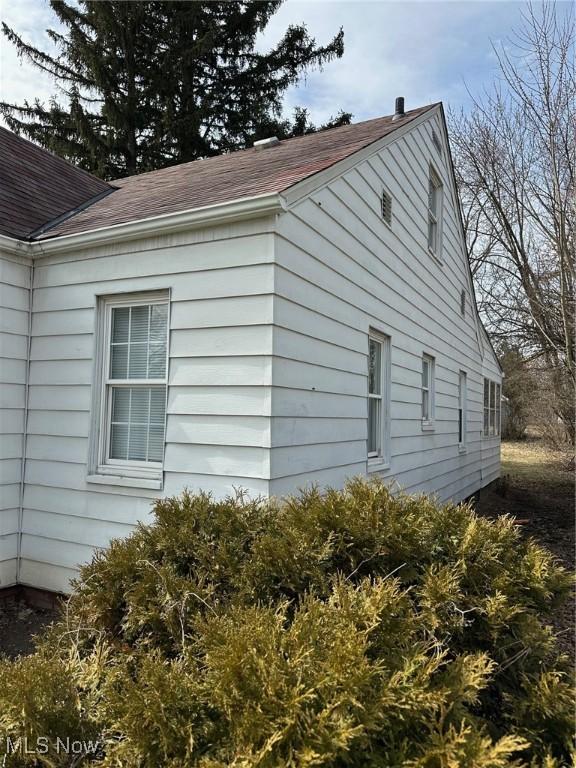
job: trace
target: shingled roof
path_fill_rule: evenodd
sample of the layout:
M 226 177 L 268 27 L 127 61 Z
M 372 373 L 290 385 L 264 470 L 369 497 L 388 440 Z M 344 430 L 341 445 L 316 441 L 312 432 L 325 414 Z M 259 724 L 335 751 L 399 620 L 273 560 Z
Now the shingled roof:
M 286 190 L 295 184 L 329 167 L 398 129 L 436 106 L 429 105 L 406 113 L 395 121 L 389 116 L 289 139 L 261 151 L 251 148 L 203 160 L 199 160 L 114 181 L 112 192 L 39 234 L 35 239 L 52 238 L 150 218 L 155 216 L 180 212 Z M 55 178 L 47 176 L 46 185 L 49 192 L 54 192 Z
M 110 185 L 4 128 L 0 126 L 0 233 L 25 240 L 37 229 L 92 199 L 113 189 Z

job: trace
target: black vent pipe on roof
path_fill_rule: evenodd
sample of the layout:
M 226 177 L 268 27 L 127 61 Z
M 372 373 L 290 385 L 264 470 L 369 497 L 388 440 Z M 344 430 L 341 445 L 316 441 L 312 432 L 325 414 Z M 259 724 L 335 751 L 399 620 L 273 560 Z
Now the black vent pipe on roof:
M 397 120 L 404 116 L 405 112 L 404 107 L 404 97 L 397 97 L 395 101 L 395 112 L 393 118 L 395 120 Z

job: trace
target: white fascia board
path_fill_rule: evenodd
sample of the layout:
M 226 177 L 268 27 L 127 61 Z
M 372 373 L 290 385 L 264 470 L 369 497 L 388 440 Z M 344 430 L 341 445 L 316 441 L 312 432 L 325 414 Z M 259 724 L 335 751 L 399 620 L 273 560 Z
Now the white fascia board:
M 385 147 L 393 143 L 416 127 L 440 112 L 442 106 L 438 104 L 380 139 L 357 151 L 326 169 L 298 182 L 282 193 L 288 208 L 293 206 L 302 199 L 325 186 L 339 176 L 380 151 Z
M 216 226 L 241 220 L 277 214 L 286 208 L 283 199 L 277 192 L 248 198 L 221 204 L 217 204 L 175 213 L 165 214 L 136 221 L 132 221 L 82 232 L 29 243 L 30 253 L 34 258 L 86 248 L 108 242 L 118 243 L 148 237 L 161 235 L 208 226 Z

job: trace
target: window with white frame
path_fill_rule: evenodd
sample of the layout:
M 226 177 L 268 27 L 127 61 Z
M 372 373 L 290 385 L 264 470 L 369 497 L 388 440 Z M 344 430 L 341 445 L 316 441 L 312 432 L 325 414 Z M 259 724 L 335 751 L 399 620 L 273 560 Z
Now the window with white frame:
M 383 464 L 389 462 L 390 421 L 389 417 L 390 409 L 390 338 L 371 329 L 369 336 L 368 377 L 368 456 L 369 464 Z
M 102 379 L 97 474 L 157 479 L 161 477 L 164 449 L 167 385 L 168 294 L 163 292 L 150 294 L 135 294 L 107 298 L 102 301 L 101 345 Z
M 434 406 L 435 386 L 434 382 L 435 374 L 435 358 L 425 353 L 422 358 L 422 425 L 429 427 L 433 425 L 434 417 Z
M 459 371 L 459 377 L 458 400 L 458 443 L 460 448 L 464 447 L 466 443 L 466 432 L 467 410 L 467 396 L 466 392 L 467 386 L 467 374 L 463 371 Z
M 441 252 L 441 243 L 443 188 L 442 183 L 438 175 L 431 167 L 429 173 L 428 196 L 428 248 L 434 255 L 440 258 Z
M 485 377 L 484 382 L 484 408 L 483 431 L 484 436 L 496 436 L 500 435 L 501 425 L 501 385 Z

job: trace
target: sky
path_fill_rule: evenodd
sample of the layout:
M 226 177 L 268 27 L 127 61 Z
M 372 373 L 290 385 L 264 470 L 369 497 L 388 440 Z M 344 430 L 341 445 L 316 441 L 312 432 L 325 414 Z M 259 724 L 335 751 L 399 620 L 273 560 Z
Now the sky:
M 492 46 L 505 45 L 519 23 L 527 2 L 502 0 L 404 0 L 400 2 L 385 0 L 287 0 L 270 22 L 257 45 L 263 51 L 277 42 L 290 24 L 305 23 L 318 44 L 326 44 L 343 26 L 345 37 L 345 52 L 342 58 L 325 65 L 324 70 L 310 72 L 303 81 L 288 91 L 285 98 L 285 115 L 290 114 L 295 106 L 307 107 L 313 122 L 320 123 L 342 110 L 352 113 L 355 121 L 392 113 L 395 97 L 404 95 L 407 109 L 438 101 L 453 109 L 470 108 L 470 94 L 477 95 L 490 86 L 497 74 L 497 62 Z M 57 91 L 52 80 L 17 57 L 13 46 L 2 38 L 0 50 L 0 100 L 17 103 L 38 98 L 44 102 Z M 45 30 L 54 26 L 54 18 L 46 0 L 0 0 L 0 18 L 34 45 L 49 49 L 50 41 Z M 568 11 L 569 3 L 560 1 L 559 5 Z

